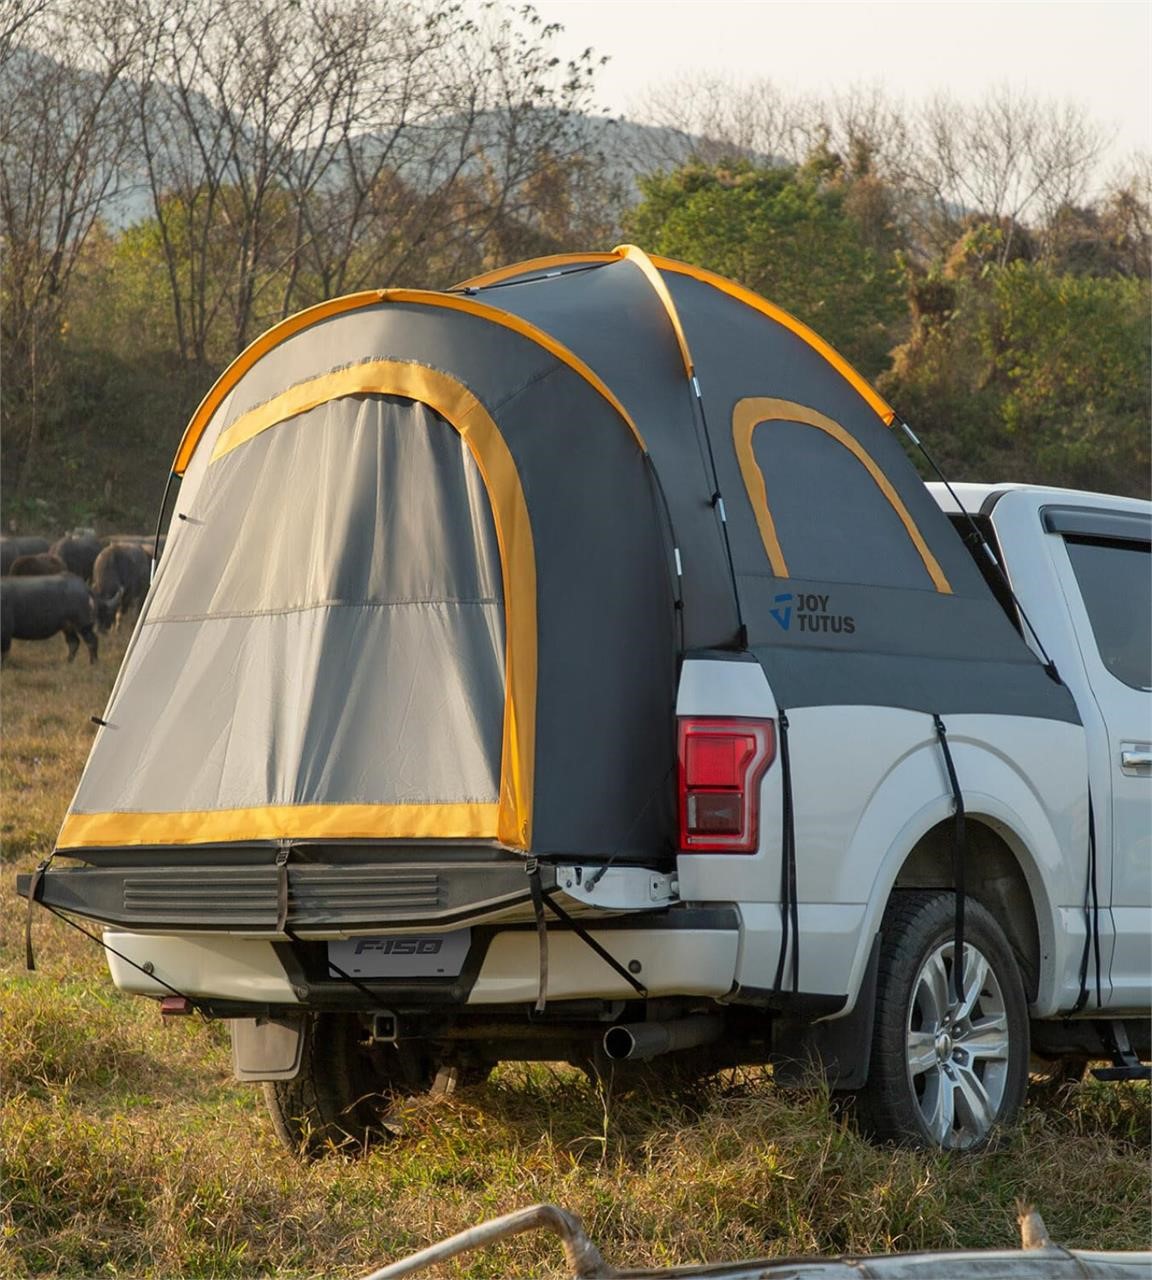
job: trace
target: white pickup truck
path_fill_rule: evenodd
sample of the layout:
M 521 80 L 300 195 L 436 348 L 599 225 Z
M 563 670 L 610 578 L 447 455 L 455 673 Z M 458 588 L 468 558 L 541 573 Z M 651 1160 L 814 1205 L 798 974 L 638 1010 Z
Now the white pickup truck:
M 591 1068 L 666 1054 L 693 1070 L 769 1060 L 789 1080 L 814 1066 L 857 1098 L 861 1120 L 877 1135 L 952 1148 L 975 1147 L 1018 1109 L 1038 1058 L 1054 1069 L 1106 1059 L 1113 1079 L 1145 1074 L 1152 1000 L 1152 661 L 1149 503 L 1086 493 L 1008 484 L 956 487 L 967 516 L 938 485 L 932 493 L 965 537 L 976 524 L 1006 569 L 1016 603 L 993 571 L 988 580 L 1028 642 L 1039 646 L 1073 696 L 1083 725 L 986 714 L 950 715 L 946 732 L 966 825 L 956 847 L 956 796 L 933 716 L 886 706 L 825 706 L 791 711 L 784 761 L 776 701 L 762 665 L 735 653 L 688 654 L 678 678 L 680 848 L 673 867 L 555 862 L 541 880 L 566 924 L 541 933 L 523 889 L 523 859 L 513 859 L 486 902 L 472 901 L 449 926 L 429 929 L 418 911 L 368 935 L 351 930 L 289 941 L 220 933 L 107 930 L 112 975 L 120 989 L 163 998 L 172 1012 L 194 1003 L 232 1019 L 237 1076 L 261 1080 L 284 1139 L 312 1146 L 373 1130 L 388 1108 L 389 1090 L 415 1090 L 480 1077 L 501 1058 L 564 1058 Z M 956 993 L 957 877 L 963 888 L 963 962 Z M 57 903 L 101 917 L 100 908 L 57 889 Z M 781 809 L 790 790 L 792 837 Z
M 876 1135 L 958 1149 L 979 1145 L 1021 1105 L 1032 1057 L 1135 1077 L 1150 1049 L 1150 505 L 1134 500 L 1016 486 L 960 487 L 965 514 L 924 486 L 900 444 L 913 431 L 823 338 L 739 283 L 628 245 L 501 267 L 449 291 L 375 290 L 328 301 L 279 323 L 232 362 L 190 420 L 168 483 L 180 486 L 166 547 L 54 853 L 23 886 L 34 901 L 100 921 L 118 987 L 232 1020 L 236 1074 L 261 1081 L 284 1140 L 312 1150 L 377 1129 L 395 1093 L 480 1077 L 500 1059 L 568 1060 L 594 1071 L 660 1057 L 661 1072 L 770 1061 L 781 1079 L 820 1069 Z

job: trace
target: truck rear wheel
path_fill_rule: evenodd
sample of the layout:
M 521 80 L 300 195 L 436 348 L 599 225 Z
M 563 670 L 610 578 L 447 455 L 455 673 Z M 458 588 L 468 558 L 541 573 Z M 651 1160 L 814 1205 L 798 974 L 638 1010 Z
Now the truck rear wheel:
M 876 1138 L 950 1150 L 971 1150 L 986 1144 L 996 1127 L 1009 1122 L 1023 1102 L 1029 1068 L 1029 1031 L 1023 986 L 1012 950 L 994 917 L 978 902 L 967 900 L 962 999 L 957 1000 L 953 985 L 955 895 L 949 892 L 915 892 L 894 893 L 882 923 L 874 1030 L 868 1083 L 855 1097 L 860 1126 Z
M 290 1150 L 310 1160 L 334 1149 L 353 1153 L 390 1136 L 390 1119 L 395 1123 L 397 1106 L 405 1096 L 431 1091 L 450 1092 L 465 1081 L 459 1068 L 438 1066 L 426 1043 L 372 1044 L 356 1014 L 314 1013 L 306 1017 L 300 1071 L 294 1079 L 264 1083 L 264 1098 L 278 1136 Z

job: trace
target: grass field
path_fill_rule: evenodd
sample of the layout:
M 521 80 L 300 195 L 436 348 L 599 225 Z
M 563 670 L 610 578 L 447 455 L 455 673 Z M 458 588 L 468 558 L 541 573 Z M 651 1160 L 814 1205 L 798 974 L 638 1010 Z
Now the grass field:
M 784 1093 L 758 1072 L 720 1078 L 691 1103 L 664 1098 L 613 1100 L 567 1068 L 504 1066 L 488 1084 L 441 1101 L 412 1104 L 404 1136 L 356 1161 L 335 1157 L 304 1167 L 278 1146 L 255 1089 L 231 1081 L 225 1027 L 192 1018 L 163 1025 L 154 1004 L 115 993 L 97 945 L 41 911 L 34 920 L 38 972 L 23 972 L 23 910 L 11 883 L 49 850 L 92 740 L 90 715 L 101 713 L 123 646 L 111 640 L 96 667 L 65 664 L 60 638 L 40 645 L 17 643 L 0 680 L 3 727 L 3 856 L 0 884 L 0 1276 L 358 1276 L 452 1231 L 538 1200 L 551 1200 L 579 1213 L 610 1263 L 643 1266 L 810 1252 L 858 1252 L 1014 1245 L 1016 1200 L 1034 1202 L 1061 1244 L 1084 1248 L 1149 1248 L 1149 1092 L 1146 1086 L 1079 1083 L 1036 1097 L 994 1153 L 956 1159 L 868 1146 L 817 1094 Z M 560 1249 L 548 1240 L 527 1237 L 443 1268 L 441 1276 L 563 1275 Z

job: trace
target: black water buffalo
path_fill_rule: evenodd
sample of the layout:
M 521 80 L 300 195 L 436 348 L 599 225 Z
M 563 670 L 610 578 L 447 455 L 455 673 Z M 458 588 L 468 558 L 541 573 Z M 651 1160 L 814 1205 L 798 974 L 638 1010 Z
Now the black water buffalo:
M 70 572 L 51 576 L 7 578 L 0 587 L 0 656 L 7 656 L 12 639 L 29 640 L 47 639 L 58 632 L 63 632 L 68 646 L 68 662 L 74 661 L 82 637 L 87 647 L 91 663 L 96 661 L 98 648 L 94 629 L 95 609 L 89 588 L 82 579 Z
M 67 567 L 61 559 L 50 552 L 44 552 L 39 554 L 18 556 L 12 563 L 8 572 L 12 576 L 43 576 L 63 573 L 67 571 Z
M 18 557 L 48 552 L 50 544 L 47 539 L 41 537 L 5 535 L 0 537 L 0 574 L 8 574 L 12 564 Z
M 76 574 L 87 582 L 91 582 L 95 562 L 104 545 L 94 534 L 86 533 L 66 534 L 51 547 L 51 552 L 60 558 L 65 564 L 69 572 Z
M 147 552 L 140 544 L 132 542 L 115 542 L 103 549 L 96 559 L 93 571 L 93 592 L 95 599 L 98 625 L 102 631 L 108 631 L 114 621 L 118 627 L 121 620 L 132 608 L 138 611 L 148 591 L 152 563 Z
M 165 536 L 161 535 L 157 541 L 152 534 L 110 534 L 105 536 L 104 541 L 105 546 L 117 542 L 139 544 L 151 558 L 153 551 L 154 541 L 162 555 L 165 543 Z

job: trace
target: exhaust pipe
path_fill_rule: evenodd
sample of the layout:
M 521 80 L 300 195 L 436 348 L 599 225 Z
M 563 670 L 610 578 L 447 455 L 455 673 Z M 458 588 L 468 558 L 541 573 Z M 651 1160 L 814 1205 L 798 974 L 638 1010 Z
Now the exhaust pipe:
M 605 1056 L 612 1061 L 639 1061 L 648 1060 L 666 1053 L 695 1047 L 713 1042 L 720 1038 L 724 1027 L 724 1018 L 717 1015 L 698 1015 L 668 1022 L 622 1024 L 609 1028 L 602 1039 Z

